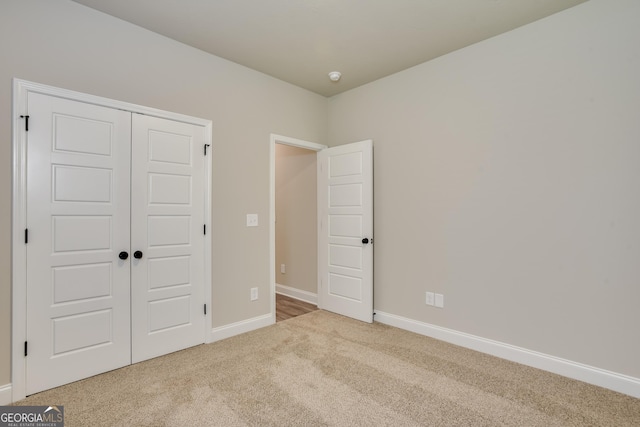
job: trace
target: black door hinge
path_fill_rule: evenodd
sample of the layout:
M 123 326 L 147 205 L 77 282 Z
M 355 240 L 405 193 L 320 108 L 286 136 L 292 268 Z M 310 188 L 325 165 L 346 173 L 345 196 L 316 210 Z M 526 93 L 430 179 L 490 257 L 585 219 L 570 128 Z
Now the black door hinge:
M 208 305 L 204 304 L 204 315 L 208 314 L 207 313 L 207 306 Z
M 29 243 L 28 242 L 28 229 L 25 229 L 25 244 Z
M 21 115 L 20 118 L 24 118 L 25 120 L 25 131 L 29 132 L 29 115 Z
M 28 354 L 28 345 L 26 340 L 24 343 L 24 356 L 26 357 Z
M 207 153 L 207 148 L 210 147 L 210 144 L 205 144 L 204 147 L 204 154 L 206 157 Z
M 206 224 L 204 224 L 203 227 L 204 235 L 206 235 Z

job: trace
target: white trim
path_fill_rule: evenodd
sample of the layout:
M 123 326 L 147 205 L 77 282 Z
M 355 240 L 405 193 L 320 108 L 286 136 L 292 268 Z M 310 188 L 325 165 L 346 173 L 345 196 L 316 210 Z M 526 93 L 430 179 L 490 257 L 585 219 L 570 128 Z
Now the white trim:
M 317 305 L 317 293 L 314 293 L 283 285 L 279 284 L 276 284 L 276 293 L 283 295 L 312 304 Z
M 276 308 L 275 304 L 276 284 L 275 279 L 276 275 L 275 266 L 275 144 L 282 144 L 316 151 L 320 151 L 329 147 L 324 145 L 272 133 L 270 136 L 270 161 L 269 192 L 269 258 L 270 296 L 271 300 L 270 305 L 270 314 L 275 324 L 275 314 Z
M 36 83 L 13 78 L 13 127 L 12 131 L 13 157 L 12 234 L 12 360 L 11 370 L 12 384 L 10 388 L 13 402 L 26 398 L 26 369 L 24 357 L 24 344 L 26 337 L 26 250 L 24 242 L 24 231 L 26 227 L 26 134 L 24 130 L 24 120 L 19 116 L 28 114 L 27 101 L 30 92 L 43 94 L 86 103 L 118 109 L 205 127 L 205 143 L 212 146 L 212 121 L 157 109 Z M 211 260 L 212 227 L 211 212 L 212 202 L 211 198 L 212 154 L 205 162 L 205 178 L 207 182 L 205 188 L 205 221 L 209 231 L 205 237 L 205 260 Z M 204 296 L 207 306 L 211 306 L 211 261 L 205 263 L 204 282 Z M 211 337 L 208 333 L 211 323 L 211 309 L 206 314 L 203 336 L 205 343 Z
M 204 284 L 204 298 L 207 308 L 205 316 L 205 329 L 204 333 L 205 343 L 209 343 L 210 335 L 208 332 L 212 324 L 212 256 L 211 252 L 212 244 L 213 227 L 212 208 L 212 175 L 214 148 L 212 138 L 212 122 L 210 121 L 205 126 L 205 143 L 210 145 L 205 161 L 205 168 L 204 175 L 205 207 L 204 219 L 206 226 L 206 233 L 204 237 Z
M 16 90 L 38 93 L 91 104 L 143 114 L 206 127 L 211 128 L 212 123 L 211 120 L 194 117 L 172 112 L 116 100 L 84 93 L 46 85 L 14 78 L 14 95 Z
M 13 158 L 12 237 L 12 356 L 11 370 L 12 374 L 12 402 L 26 398 L 26 367 L 24 357 L 24 343 L 26 339 L 26 247 L 24 243 L 24 232 L 26 225 L 26 133 L 22 131 L 24 124 L 20 116 L 27 114 L 27 95 L 29 91 L 29 85 L 14 78 L 13 93 L 13 123 L 12 136 L 14 157 Z
M 375 310 L 375 321 L 447 342 L 484 353 L 581 381 L 609 389 L 635 397 L 640 399 L 640 379 L 594 367 L 527 349 L 438 326 Z
M 294 138 L 279 135 L 275 134 L 270 134 L 270 141 L 275 144 L 275 143 L 280 144 L 303 148 L 315 151 L 319 151 L 329 148 L 325 145 Z
M 11 384 L 7 384 L 3 386 L 0 386 L 0 405 L 7 405 L 11 403 L 13 403 L 12 398 L 12 386 Z
M 275 322 L 270 312 L 269 314 L 264 315 L 241 321 L 219 327 L 213 328 L 210 332 L 209 341 L 210 343 L 221 340 L 258 329 L 268 326 L 273 325 Z

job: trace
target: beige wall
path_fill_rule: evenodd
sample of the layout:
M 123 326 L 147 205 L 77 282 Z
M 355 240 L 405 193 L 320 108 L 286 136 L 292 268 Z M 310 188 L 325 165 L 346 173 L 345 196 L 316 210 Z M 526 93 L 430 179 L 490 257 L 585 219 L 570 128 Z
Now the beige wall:
M 0 3 L 0 227 L 0 386 L 10 382 L 11 90 L 14 77 L 213 120 L 213 325 L 219 326 L 269 313 L 268 297 L 250 304 L 249 287 L 259 286 L 261 297 L 269 294 L 268 218 L 269 134 L 274 133 L 334 145 L 371 138 L 375 139 L 375 309 L 465 332 L 640 378 L 640 344 L 636 330 L 640 320 L 640 263 L 640 166 L 640 53 L 639 2 L 632 0 L 593 0 L 533 24 L 464 49 L 330 99 L 324 98 L 65 0 L 5 0 Z M 445 294 L 444 310 L 424 305 L 425 290 Z M 245 214 L 259 213 L 261 227 L 245 228 Z
M 317 295 L 317 185 L 316 152 L 309 150 L 281 144 L 276 144 L 275 198 L 276 202 L 276 283 L 312 293 Z M 280 268 L 281 264 L 286 264 L 286 273 L 282 274 Z
M 324 143 L 327 129 L 327 99 L 257 72 L 168 39 L 66 0 L 49 0 L 37 1 L 3 0 L 0 5 L 0 163 L 0 387 L 10 382 L 10 373 L 11 164 L 12 77 L 18 78 L 212 120 L 213 124 L 213 184 L 212 311 L 214 327 L 269 313 L 269 140 L 272 132 Z M 246 228 L 246 213 L 259 213 L 260 227 Z M 260 300 L 250 303 L 250 287 L 259 287 Z
M 633 0 L 593 0 L 543 20 L 329 99 L 329 139 L 331 146 L 372 137 L 375 149 L 375 306 L 377 310 L 495 340 L 635 377 L 640 379 L 640 309 L 640 33 L 640 2 Z M 444 309 L 425 306 L 425 290 L 445 294 Z

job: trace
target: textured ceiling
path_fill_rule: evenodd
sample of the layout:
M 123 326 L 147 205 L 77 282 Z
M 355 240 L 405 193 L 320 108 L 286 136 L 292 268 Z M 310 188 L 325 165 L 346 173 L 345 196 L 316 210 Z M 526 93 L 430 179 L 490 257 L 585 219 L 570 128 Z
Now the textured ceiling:
M 330 96 L 367 83 L 550 15 L 586 0 L 107 0 L 73 0 L 79 3 L 205 51 L 325 96 Z M 335 84 L 326 75 L 335 70 L 342 72 L 342 79 Z

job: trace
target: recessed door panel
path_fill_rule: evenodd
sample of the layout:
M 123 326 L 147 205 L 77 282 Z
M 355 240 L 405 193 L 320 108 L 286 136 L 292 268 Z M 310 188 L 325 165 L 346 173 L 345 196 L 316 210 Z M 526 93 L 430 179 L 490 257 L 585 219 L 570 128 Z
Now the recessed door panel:
M 329 247 L 329 265 L 333 267 L 343 267 L 358 270 L 362 270 L 362 248 L 357 246 L 353 246 L 330 244 Z
M 110 156 L 112 153 L 112 146 L 114 142 L 114 137 L 118 131 L 115 124 L 110 120 L 102 120 L 90 118 L 83 113 L 75 116 L 56 113 L 53 113 L 53 146 L 55 151 Z
M 53 253 L 73 251 L 90 251 L 107 250 L 111 249 L 112 229 L 112 216 L 93 216 L 71 215 L 66 215 L 62 216 L 52 216 Z
M 329 236 L 334 237 L 345 237 L 356 238 L 361 237 L 363 232 L 362 223 L 362 217 L 359 215 L 333 215 L 328 218 L 329 222 Z
M 112 344 L 113 327 L 112 310 L 101 310 L 96 312 L 84 313 L 53 319 L 53 355 L 58 356 L 68 352 L 86 350 L 93 348 L 100 345 Z
M 347 176 L 358 176 L 362 174 L 363 170 L 363 158 L 361 152 L 354 152 L 332 156 L 329 165 L 329 178 L 335 178 Z
M 76 167 L 65 165 L 53 165 L 53 179 L 54 191 L 53 200 L 56 202 L 86 202 L 107 203 L 111 202 L 112 192 L 112 170 L 108 169 L 96 168 Z
M 358 207 L 362 206 L 362 184 L 358 183 L 351 184 L 335 184 L 329 186 L 329 208 L 338 207 Z
M 187 205 L 191 203 L 191 177 L 183 175 L 175 175 L 153 173 L 149 175 L 149 204 L 164 204 Z
M 148 132 L 149 148 L 149 162 L 158 162 L 173 163 L 183 165 L 191 165 L 192 153 L 192 139 L 191 135 L 180 134 L 176 134 L 153 129 Z
M 163 330 L 179 328 L 183 326 L 188 326 L 191 318 L 191 298 L 189 294 L 176 297 L 155 301 L 150 301 L 148 310 L 149 312 L 148 333 L 156 333 Z
M 53 303 L 58 304 L 75 301 L 79 301 L 111 296 L 112 282 L 112 263 L 101 263 L 97 264 L 73 265 L 53 268 Z
M 148 243 L 149 247 L 175 246 L 180 245 L 188 245 L 192 236 L 191 216 L 187 215 L 177 216 L 167 216 L 151 215 L 147 217 L 148 227 Z
M 355 277 L 342 275 L 331 273 L 328 277 L 329 280 L 328 285 L 328 293 L 333 297 L 344 298 L 349 299 L 357 303 L 361 302 L 362 296 L 362 279 Z
M 148 288 L 152 290 L 166 287 L 188 285 L 190 282 L 190 256 L 177 256 L 175 257 L 160 257 L 152 259 L 148 261 Z

